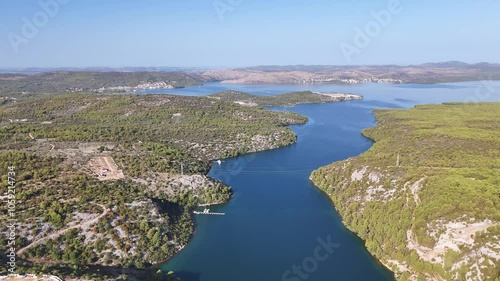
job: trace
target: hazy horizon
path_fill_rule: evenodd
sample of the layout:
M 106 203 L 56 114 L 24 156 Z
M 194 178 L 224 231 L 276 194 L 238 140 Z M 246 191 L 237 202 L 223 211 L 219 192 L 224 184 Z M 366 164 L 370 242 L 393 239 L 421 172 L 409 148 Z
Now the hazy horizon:
M 443 0 L 437 4 L 433 1 L 387 0 L 332 1 L 322 0 L 307 2 L 298 0 L 252 1 L 243 0 L 179 1 L 151 0 L 142 2 L 111 0 L 107 1 L 51 0 L 0 1 L 0 68 L 49 67 L 53 68 L 76 67 L 146 67 L 229 68 L 268 65 L 412 65 L 431 62 L 462 61 L 469 63 L 486 62 L 500 62 L 500 38 L 491 33 L 500 28 L 500 19 L 497 15 L 500 5 L 498 1 Z
M 404 67 L 419 66 L 429 64 L 452 63 L 465 63 L 471 65 L 476 65 L 486 63 L 486 64 L 497 65 L 500 63 L 496 62 L 467 62 L 456 60 L 451 61 L 444 61 L 426 62 L 415 64 L 360 64 L 344 65 L 322 64 L 307 64 L 271 65 L 273 64 L 265 65 L 253 65 L 231 66 L 140 66 L 142 65 L 134 66 L 104 66 L 106 65 L 98 66 L 53 66 L 49 67 L 41 66 L 25 66 L 18 67 L 0 66 L 0 70 L 7 70 L 11 69 L 14 70 L 45 69 L 49 70 L 54 69 L 74 69 L 78 70 L 95 69 L 107 69 L 114 70 L 139 68 L 144 71 L 155 71 L 180 70 L 184 69 L 186 70 L 207 69 L 212 70 L 246 68 L 271 67 L 301 67 L 299 66 L 308 67 L 360 67 L 364 66 L 369 67 L 395 66 L 400 67 Z

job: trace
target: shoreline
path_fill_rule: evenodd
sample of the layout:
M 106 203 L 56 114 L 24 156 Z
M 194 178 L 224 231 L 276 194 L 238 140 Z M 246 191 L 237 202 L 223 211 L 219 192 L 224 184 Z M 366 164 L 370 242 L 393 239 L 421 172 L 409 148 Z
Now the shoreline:
M 189 244 L 192 240 L 198 230 L 197 229 L 195 221 L 195 215 L 191 213 L 191 218 L 193 222 L 194 226 L 194 230 L 187 243 L 183 245 L 181 249 L 173 255 L 162 262 L 155 265 L 152 265 L 150 269 L 162 269 L 162 266 L 165 265 L 184 250 Z M 236 156 L 211 160 L 212 166 L 207 174 L 207 176 L 214 167 L 213 162 L 219 160 L 224 160 L 237 158 L 258 153 L 287 147 L 296 144 L 298 141 L 298 137 L 295 132 L 292 132 L 296 135 L 295 141 L 286 145 L 280 146 L 273 148 L 268 148 L 260 150 L 244 153 Z M 342 220 L 343 226 L 346 230 L 353 234 L 359 239 L 363 242 L 363 246 L 367 252 L 371 255 L 378 264 L 385 268 L 395 276 L 393 271 L 383 263 L 376 257 L 369 252 L 366 247 L 365 240 L 363 240 L 352 231 L 348 229 Z M 226 204 L 232 199 L 232 195 L 226 202 L 220 202 L 199 204 L 197 207 L 205 207 Z M 307 117 L 307 121 L 303 123 L 291 124 L 283 126 L 291 129 L 290 126 L 295 125 L 304 125 L 310 122 L 310 118 L 308 116 L 304 116 Z M 365 97 L 358 95 L 354 95 L 361 97 L 358 99 L 350 99 L 335 101 L 336 102 L 345 102 L 350 101 L 363 100 Z M 333 206 L 335 211 L 339 216 L 342 219 L 342 217 L 335 207 L 331 198 L 327 196 Z M 327 195 L 324 191 L 320 189 L 313 183 L 314 186 L 326 195 Z M 324 104 L 322 103 L 316 103 L 319 104 Z M 295 105 L 290 107 L 297 106 Z
M 178 251 L 171 256 L 165 259 L 166 260 L 153 265 L 145 270 L 157 270 L 159 269 L 163 271 L 162 266 L 166 264 L 183 251 L 190 243 L 195 235 L 197 231 L 196 223 L 195 219 L 195 215 L 191 212 L 191 219 L 193 223 L 193 232 L 190 237 L 187 243 L 181 247 Z M 290 146 L 296 144 L 298 139 L 296 135 L 295 141 L 286 145 L 275 147 L 277 148 L 268 148 L 256 151 L 249 152 L 232 157 L 222 158 L 216 159 L 219 160 L 224 160 L 231 159 L 254 154 L 267 151 L 278 149 Z M 224 202 L 205 203 L 197 205 L 197 207 L 205 207 L 225 204 L 229 202 L 232 198 L 232 194 L 230 198 Z M 308 123 L 309 119 L 304 123 L 286 125 L 287 128 L 292 125 L 303 125 Z M 213 169 L 214 165 L 213 164 L 209 171 L 206 175 Z M 217 161 L 215 160 L 209 160 L 212 162 Z M 221 183 L 225 184 L 222 180 Z M 212 179 L 219 180 L 214 178 Z
M 198 207 L 206 207 L 220 205 L 224 204 L 228 202 L 229 202 L 230 198 L 228 201 L 223 202 L 219 202 L 209 203 L 199 204 Z
M 371 254 L 370 255 L 374 260 L 379 265 L 383 267 L 388 271 L 392 273 L 395 281 L 396 279 L 396 273 L 387 265 L 384 262 L 374 255 L 367 249 L 366 244 L 366 240 L 364 240 L 360 237 L 353 230 L 349 229 L 343 218 L 343 217 L 337 209 L 335 205 L 331 196 L 322 189 L 316 185 L 312 179 L 312 176 L 310 176 L 309 179 L 313 186 L 323 194 L 330 202 L 336 213 L 337 213 L 341 220 L 342 225 L 346 231 L 347 230 L 350 233 L 354 235 L 358 239 L 363 242 L 363 246 L 367 253 Z M 344 160 L 339 160 L 342 161 L 346 161 Z
M 394 280 L 396 280 L 396 272 L 392 270 L 389 266 L 376 256 L 367 249 L 366 244 L 366 240 L 364 240 L 360 237 L 358 235 L 355 231 L 351 230 L 345 222 L 343 217 L 336 207 L 331 195 L 326 192 L 326 191 L 322 189 L 314 182 L 312 174 L 314 171 L 319 169 L 324 166 L 321 166 L 316 169 L 310 174 L 309 179 L 312 185 L 324 195 L 325 195 L 330 202 L 333 207 L 335 211 L 339 216 L 342 224 L 345 229 L 357 237 L 361 241 L 363 241 L 363 246 L 366 251 L 370 254 L 377 263 L 382 266 L 387 270 L 392 273 Z M 361 129 L 361 135 L 372 142 L 371 146 L 365 152 L 373 147 L 376 141 L 365 134 L 364 131 L 369 128 Z M 336 162 L 345 161 L 351 157 L 345 159 L 333 162 L 327 165 L 330 165 Z M 373 128 L 379 124 L 377 119 L 377 124 L 371 128 Z M 360 153 L 360 154 L 364 153 L 364 152 Z

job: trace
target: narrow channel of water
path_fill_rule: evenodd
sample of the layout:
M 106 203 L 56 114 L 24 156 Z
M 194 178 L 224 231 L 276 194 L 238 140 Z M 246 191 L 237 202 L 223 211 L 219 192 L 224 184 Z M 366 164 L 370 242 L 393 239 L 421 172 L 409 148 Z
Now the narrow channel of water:
M 216 163 L 209 176 L 220 179 L 233 187 L 234 196 L 229 203 L 211 209 L 217 212 L 225 212 L 226 216 L 196 216 L 196 232 L 192 240 L 184 250 L 162 266 L 163 269 L 173 270 L 185 281 L 254 281 L 309 280 L 314 281 L 339 280 L 393 280 L 392 274 L 377 262 L 366 250 L 362 241 L 344 227 L 330 200 L 308 181 L 311 171 L 323 165 L 358 155 L 368 149 L 373 143 L 360 134 L 361 129 L 374 126 L 375 122 L 371 111 L 376 108 L 406 108 L 423 103 L 439 103 L 447 101 L 500 101 L 500 83 L 489 84 L 488 88 L 479 82 L 466 83 L 431 85 L 391 85 L 369 84 L 351 86 L 333 85 L 304 86 L 300 85 L 226 85 L 214 83 L 199 87 L 165 91 L 185 95 L 204 95 L 227 89 L 234 89 L 256 94 L 276 94 L 294 90 L 335 91 L 349 92 L 364 95 L 366 100 L 327 104 L 300 105 L 292 108 L 273 108 L 273 110 L 290 110 L 308 116 L 310 120 L 306 125 L 292 126 L 299 140 L 296 144 L 280 149 L 252 154 L 224 161 L 220 167 Z

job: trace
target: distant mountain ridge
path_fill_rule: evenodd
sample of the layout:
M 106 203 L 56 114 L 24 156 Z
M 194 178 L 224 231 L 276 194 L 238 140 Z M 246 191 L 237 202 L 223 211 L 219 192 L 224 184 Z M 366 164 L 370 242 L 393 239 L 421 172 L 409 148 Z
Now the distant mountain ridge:
M 201 74 L 204 81 L 219 81 L 223 83 L 272 84 L 315 84 L 338 83 L 350 84 L 361 83 L 382 83 L 405 84 L 409 83 L 422 84 L 488 80 L 500 80 L 500 64 L 482 62 L 473 64 L 457 61 L 451 61 L 403 66 L 395 65 L 364 65 L 358 66 L 326 65 L 260 66 L 232 69 L 207 71 Z
M 247 67 L 235 68 L 235 70 L 250 70 L 273 71 L 325 71 L 329 70 L 350 69 L 377 68 L 395 68 L 418 67 L 422 68 L 431 67 L 500 67 L 500 63 L 491 63 L 485 62 L 473 63 L 469 63 L 458 61 L 447 61 L 445 62 L 430 62 L 421 64 L 409 65 L 386 64 L 378 65 L 260 65 Z
M 393 68 L 416 67 L 500 67 L 500 63 L 479 62 L 477 63 L 468 63 L 460 61 L 448 61 L 444 62 L 431 62 L 419 64 L 409 65 L 386 64 L 376 65 L 306 65 L 302 64 L 298 65 L 258 65 L 252 66 L 231 68 L 211 67 L 187 67 L 165 66 L 141 66 L 107 67 L 103 66 L 85 67 L 0 67 L 0 73 L 19 73 L 32 74 L 46 72 L 65 71 L 78 72 L 82 71 L 101 72 L 169 72 L 175 71 L 190 72 L 227 69 L 242 70 L 282 71 L 311 71 L 330 70 L 347 69 L 370 68 Z
M 210 70 L 190 68 L 158 67 L 153 69 L 145 67 L 103 68 L 88 68 L 84 70 L 77 68 L 64 68 L 47 70 L 43 68 L 0 69 L 0 97 L 13 97 L 70 92 L 96 92 L 100 93 L 117 92 L 133 92 L 137 90 L 148 89 L 176 88 L 188 86 L 201 85 L 207 82 L 218 82 L 232 84 L 347 84 L 370 83 L 413 84 L 427 84 L 491 80 L 500 80 L 500 64 L 483 62 L 471 64 L 458 61 L 427 63 L 418 65 L 400 66 L 396 65 L 350 66 L 320 65 L 256 66 L 243 68 Z

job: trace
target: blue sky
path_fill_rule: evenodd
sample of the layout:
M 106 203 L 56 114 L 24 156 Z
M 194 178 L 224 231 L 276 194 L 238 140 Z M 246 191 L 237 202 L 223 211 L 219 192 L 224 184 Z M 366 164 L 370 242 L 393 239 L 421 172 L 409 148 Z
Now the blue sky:
M 313 0 L 107 0 L 0 0 L 0 67 L 23 67 L 150 66 L 229 67 L 259 65 L 322 64 L 414 64 L 439 61 L 458 60 L 469 62 L 500 62 L 500 1 L 489 0 Z M 368 44 L 356 44 L 355 39 L 360 30 L 368 38 Z M 391 19 L 385 22 L 375 19 L 373 12 L 389 14 Z M 390 3 L 399 5 L 397 14 L 388 9 Z M 369 36 L 365 28 L 372 28 Z M 44 4 L 51 8 L 44 9 Z

